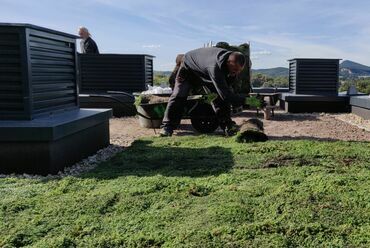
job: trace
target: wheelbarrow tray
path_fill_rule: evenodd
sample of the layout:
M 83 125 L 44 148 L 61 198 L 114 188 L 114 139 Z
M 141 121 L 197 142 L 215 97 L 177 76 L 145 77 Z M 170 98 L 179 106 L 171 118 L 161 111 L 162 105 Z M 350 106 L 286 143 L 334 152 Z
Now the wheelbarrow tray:
M 203 95 L 192 95 L 187 97 L 184 114 L 183 113 L 182 119 L 190 119 L 191 123 L 195 130 L 201 133 L 212 133 L 219 127 L 219 123 L 214 111 L 211 105 L 206 103 L 203 101 L 204 97 Z M 159 128 L 162 122 L 164 115 L 165 110 L 167 106 L 168 102 L 163 102 L 159 103 L 144 103 L 137 106 L 137 110 L 139 117 L 140 124 L 142 127 L 153 128 Z M 158 94 L 155 96 L 165 96 L 162 94 Z M 233 113 L 237 113 L 234 110 Z M 240 110 L 236 111 L 239 112 Z

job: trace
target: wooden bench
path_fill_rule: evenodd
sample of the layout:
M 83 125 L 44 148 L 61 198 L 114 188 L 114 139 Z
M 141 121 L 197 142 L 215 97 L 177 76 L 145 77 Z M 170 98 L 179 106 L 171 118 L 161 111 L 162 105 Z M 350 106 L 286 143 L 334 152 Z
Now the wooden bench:
M 267 120 L 272 119 L 270 118 L 274 116 L 274 111 L 277 107 L 278 109 L 278 106 L 273 106 L 269 105 L 265 107 L 261 110 L 264 112 L 264 119 Z
M 276 105 L 279 94 L 280 93 L 252 93 L 249 95 L 254 96 L 259 96 L 264 98 L 267 97 L 269 98 L 268 104 L 264 107 L 263 106 L 262 110 L 264 113 L 264 119 L 267 120 L 274 116 L 274 110 L 278 108 Z M 258 114 L 260 109 L 257 108 L 257 116 Z

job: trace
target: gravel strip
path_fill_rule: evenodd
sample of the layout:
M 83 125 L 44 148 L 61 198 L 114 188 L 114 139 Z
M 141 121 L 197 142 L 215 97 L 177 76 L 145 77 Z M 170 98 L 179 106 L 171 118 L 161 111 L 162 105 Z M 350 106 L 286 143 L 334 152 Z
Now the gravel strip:
M 340 120 L 347 123 L 357 127 L 361 129 L 363 129 L 369 132 L 370 132 L 370 120 L 366 120 L 361 117 L 354 114 L 337 114 L 339 115 L 334 115 L 336 119 Z

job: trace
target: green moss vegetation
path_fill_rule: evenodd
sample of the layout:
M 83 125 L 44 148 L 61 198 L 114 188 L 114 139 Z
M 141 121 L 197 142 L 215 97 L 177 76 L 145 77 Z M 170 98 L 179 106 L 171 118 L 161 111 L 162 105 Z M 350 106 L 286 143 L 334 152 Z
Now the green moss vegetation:
M 234 140 L 216 136 L 194 136 L 190 137 L 158 138 L 138 140 L 131 147 L 94 170 L 79 177 L 69 177 L 58 180 L 36 180 L 9 178 L 0 180 L 0 247 L 223 247 L 370 247 L 370 143 L 315 141 L 271 141 L 264 143 L 237 144 Z

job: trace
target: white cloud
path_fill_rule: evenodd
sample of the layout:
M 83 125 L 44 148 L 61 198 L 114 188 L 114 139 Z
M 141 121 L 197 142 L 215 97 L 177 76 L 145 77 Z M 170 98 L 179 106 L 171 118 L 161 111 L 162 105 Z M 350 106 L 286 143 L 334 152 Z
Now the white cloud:
M 211 25 L 212 28 L 218 30 L 225 30 L 242 31 L 254 31 L 259 30 L 262 28 L 256 25 Z
M 367 13 L 370 6 L 370 1 L 356 1 L 356 3 L 344 0 L 321 1 L 309 0 L 262 1 L 256 2 L 237 0 L 232 3 L 237 7 L 232 9 L 226 1 L 217 0 L 211 5 L 209 1 L 137 0 L 81 0 L 71 4 L 73 0 L 63 0 L 58 2 L 42 0 L 27 1 L 23 0 L 0 0 L 3 4 L 0 13 L 2 20 L 12 22 L 28 22 L 68 32 L 75 32 L 76 27 L 81 24 L 91 27 L 102 51 L 125 53 L 151 53 L 156 54 L 155 67 L 172 67 L 169 62 L 173 62 L 175 55 L 201 46 L 208 41 L 225 41 L 235 45 L 251 41 L 252 59 L 257 60 L 255 65 L 261 68 L 287 65 L 286 60 L 295 57 L 328 57 L 350 59 L 365 64 L 370 64 L 370 27 L 365 24 L 370 23 L 370 17 Z
M 252 54 L 255 55 L 272 55 L 272 52 L 267 50 L 262 50 L 260 51 L 252 51 Z
M 147 45 L 142 45 L 142 48 L 153 49 L 157 49 L 161 48 L 161 45 L 154 44 L 151 44 Z
M 271 35 L 257 35 L 252 37 L 254 41 L 279 48 L 282 48 L 286 50 L 286 56 L 290 56 L 295 55 L 293 56 L 308 57 L 331 57 L 340 58 L 343 56 L 349 55 L 351 54 L 344 50 L 340 47 L 336 47 L 331 45 L 321 44 L 317 42 L 312 42 L 291 37 L 287 36 L 283 36 L 278 34 Z
M 156 66 L 156 70 L 163 70 L 170 71 L 175 67 L 175 63 L 162 63 L 164 64 L 158 63 Z

